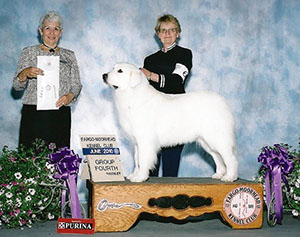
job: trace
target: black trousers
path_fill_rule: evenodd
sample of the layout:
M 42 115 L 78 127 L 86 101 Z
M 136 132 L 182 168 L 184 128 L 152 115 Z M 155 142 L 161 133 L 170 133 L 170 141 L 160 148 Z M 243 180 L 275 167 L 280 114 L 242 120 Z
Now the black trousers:
M 57 148 L 65 146 L 70 147 L 70 140 L 71 118 L 71 111 L 70 107 L 66 106 L 62 106 L 59 110 L 36 110 L 36 105 L 23 105 L 20 129 L 19 145 L 22 144 L 27 147 L 31 146 L 32 142 L 37 138 L 41 139 L 49 143 L 56 143 Z
M 162 177 L 177 177 L 178 175 L 178 169 L 179 169 L 181 153 L 183 149 L 184 145 L 178 145 L 178 146 L 167 148 L 162 148 L 161 152 L 158 155 L 158 161 L 154 170 L 150 171 L 150 176 L 154 177 L 158 177 L 160 164 L 162 161 Z

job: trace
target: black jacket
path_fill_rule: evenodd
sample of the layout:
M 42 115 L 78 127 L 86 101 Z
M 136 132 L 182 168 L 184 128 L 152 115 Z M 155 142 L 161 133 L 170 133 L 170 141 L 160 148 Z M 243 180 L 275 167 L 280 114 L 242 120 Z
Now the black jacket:
M 192 54 L 191 50 L 184 48 L 175 44 L 169 47 L 167 53 L 160 50 L 153 54 L 146 57 L 144 61 L 144 67 L 154 73 L 159 74 L 159 82 L 150 81 L 150 84 L 159 91 L 169 94 L 178 94 L 185 93 L 184 87 L 186 80 L 190 73 L 192 66 Z

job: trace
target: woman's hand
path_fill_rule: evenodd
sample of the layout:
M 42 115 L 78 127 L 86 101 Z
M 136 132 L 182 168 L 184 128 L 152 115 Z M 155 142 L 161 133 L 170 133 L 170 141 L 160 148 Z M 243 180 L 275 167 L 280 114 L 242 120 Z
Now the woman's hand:
M 56 106 L 59 107 L 70 104 L 71 101 L 73 100 L 74 96 L 72 93 L 67 93 L 69 94 L 64 95 L 60 98 L 59 99 L 56 103 Z
M 144 68 L 140 68 L 140 69 L 144 74 L 148 79 L 150 75 L 150 71 Z
M 144 73 L 148 80 L 151 80 L 157 82 L 159 81 L 159 75 L 148 70 L 144 68 L 139 69 Z
M 37 78 L 38 75 L 44 75 L 44 73 L 42 69 L 35 67 L 29 67 L 25 69 L 18 75 L 19 81 L 24 82 L 28 79 L 26 78 Z

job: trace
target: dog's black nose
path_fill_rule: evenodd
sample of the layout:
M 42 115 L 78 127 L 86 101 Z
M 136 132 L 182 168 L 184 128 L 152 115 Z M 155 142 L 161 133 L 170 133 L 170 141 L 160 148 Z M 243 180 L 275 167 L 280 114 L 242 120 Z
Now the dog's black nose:
M 106 73 L 102 75 L 103 80 L 106 81 L 108 76 L 108 74 Z

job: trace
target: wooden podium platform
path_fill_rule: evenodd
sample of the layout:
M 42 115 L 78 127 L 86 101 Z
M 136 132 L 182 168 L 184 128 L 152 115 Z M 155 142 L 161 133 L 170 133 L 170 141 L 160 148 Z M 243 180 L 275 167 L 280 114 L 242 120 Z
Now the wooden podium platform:
M 127 231 L 136 221 L 141 213 L 146 213 L 157 214 L 163 217 L 173 217 L 177 219 L 182 220 L 190 216 L 199 216 L 205 213 L 219 212 L 224 220 L 234 229 L 242 229 L 261 228 L 263 221 L 263 188 L 261 184 L 256 183 L 240 179 L 231 183 L 227 183 L 209 178 L 152 178 L 142 183 L 133 183 L 127 180 L 123 182 L 95 183 L 89 180 L 87 182 L 87 187 L 89 191 L 89 217 L 95 219 L 95 232 L 104 232 Z

